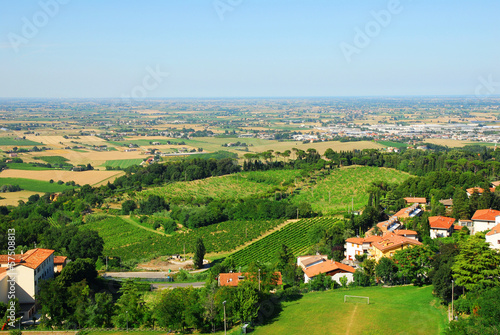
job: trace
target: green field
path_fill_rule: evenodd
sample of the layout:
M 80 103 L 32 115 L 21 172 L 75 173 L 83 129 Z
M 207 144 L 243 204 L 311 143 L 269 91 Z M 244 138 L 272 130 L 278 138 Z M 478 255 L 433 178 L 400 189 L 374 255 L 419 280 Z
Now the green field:
M 139 165 L 144 160 L 139 158 L 140 159 L 133 159 L 113 160 L 107 161 L 102 165 L 105 166 L 110 166 L 114 168 L 117 168 L 124 169 L 133 165 Z
M 65 184 L 60 185 L 56 183 L 52 183 L 45 181 L 36 180 L 20 178 L 0 178 L 0 184 L 9 185 L 18 185 L 24 190 L 36 192 L 54 193 L 61 192 L 65 190 L 74 188 L 75 187 L 63 185 Z
M 381 144 L 388 147 L 403 148 L 405 148 L 409 146 L 405 143 L 396 142 L 390 141 L 377 141 L 377 143 Z
M 335 170 L 328 176 L 316 183 L 302 189 L 292 200 L 298 203 L 303 201 L 310 202 L 314 211 L 320 211 L 325 215 L 335 215 L 343 212 L 347 212 L 348 206 L 350 207 L 353 200 L 354 204 L 354 210 L 358 210 L 367 205 L 369 194 L 365 191 L 373 181 L 383 181 L 391 183 L 400 183 L 408 178 L 410 174 L 393 169 L 363 166 L 353 166 Z
M 300 176 L 300 170 L 273 170 L 269 171 L 242 172 L 242 173 L 187 182 L 175 182 L 162 187 L 153 188 L 143 191 L 138 194 L 138 198 L 145 198 L 150 195 L 158 195 L 164 197 L 169 203 L 173 199 L 180 202 L 196 198 L 205 198 L 210 197 L 221 200 L 228 199 L 240 199 L 249 197 L 254 195 L 273 196 L 275 191 L 283 191 L 287 188 L 282 184 L 294 183 L 295 178 Z
M 11 169 L 22 170 L 51 170 L 51 168 L 46 167 L 36 166 L 31 164 L 23 163 L 9 163 L 8 162 L 7 167 Z
M 43 143 L 36 142 L 24 139 L 18 139 L 10 138 L 0 137 L 0 146 L 43 146 Z
M 297 301 L 283 303 L 284 308 L 274 322 L 268 325 L 257 327 L 252 334 L 259 335 L 305 334 L 310 335 L 339 334 L 369 334 L 373 335 L 412 334 L 426 335 L 433 334 L 440 334 L 447 326 L 446 311 L 432 295 L 432 286 L 422 287 L 405 286 L 401 287 L 371 287 L 345 290 L 341 289 L 324 292 L 314 292 L 305 294 L 302 298 Z M 344 295 L 366 296 L 370 297 L 370 305 L 363 302 L 350 302 L 344 303 Z
M 249 264 L 254 261 L 260 261 L 265 263 L 274 261 L 283 243 L 290 248 L 291 252 L 296 256 L 306 252 L 312 246 L 307 233 L 313 225 L 320 224 L 324 227 L 331 227 L 339 220 L 332 218 L 314 218 L 312 219 L 302 219 L 298 221 L 289 223 L 284 227 L 255 242 L 244 248 L 234 253 L 232 256 L 236 264 L 243 266 Z
M 229 221 L 195 229 L 185 233 L 181 232 L 175 233 L 171 236 L 164 236 L 139 227 L 126 221 L 119 217 L 111 217 L 104 220 L 83 225 L 80 229 L 92 229 L 97 230 L 99 234 L 105 241 L 104 254 L 108 256 L 118 256 L 127 261 L 133 260 L 138 261 L 151 259 L 160 256 L 182 253 L 185 245 L 186 253 L 193 253 L 197 237 L 203 238 L 207 252 L 219 252 L 230 251 L 243 244 L 254 239 L 283 222 L 279 220 L 263 221 Z
M 61 156 L 40 156 L 39 159 L 44 161 L 50 164 L 63 164 L 68 161 L 70 160 L 66 158 Z

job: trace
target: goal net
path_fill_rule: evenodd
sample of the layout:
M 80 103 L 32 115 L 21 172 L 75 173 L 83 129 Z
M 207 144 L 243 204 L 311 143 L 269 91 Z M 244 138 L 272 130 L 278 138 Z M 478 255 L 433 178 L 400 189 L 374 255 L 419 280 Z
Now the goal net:
M 344 295 L 344 303 L 348 302 L 357 303 L 364 303 L 369 304 L 369 297 L 365 296 L 358 296 L 348 295 Z

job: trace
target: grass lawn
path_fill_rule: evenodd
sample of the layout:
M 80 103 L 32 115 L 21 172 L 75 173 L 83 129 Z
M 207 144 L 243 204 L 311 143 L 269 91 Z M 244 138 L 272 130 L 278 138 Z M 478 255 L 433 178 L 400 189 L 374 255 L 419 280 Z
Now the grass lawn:
M 106 161 L 103 165 L 103 166 L 120 167 L 118 168 L 124 169 L 133 165 L 138 165 L 144 160 L 139 158 L 140 159 L 130 159 L 116 160 L 112 160 Z
M 257 335 L 264 334 L 305 334 L 309 335 L 338 334 L 379 334 L 383 335 L 398 334 L 439 334 L 447 327 L 446 312 L 432 295 L 432 286 L 422 287 L 405 286 L 389 288 L 376 287 L 342 290 L 336 290 L 325 292 L 314 292 L 306 294 L 298 301 L 285 302 L 283 310 L 274 323 L 268 325 L 257 327 L 253 333 Z M 344 295 L 370 296 L 370 306 L 363 302 L 350 302 L 344 303 Z
M 0 146 L 41 146 L 44 144 L 42 143 L 36 142 L 28 140 L 22 139 L 4 138 L 0 138 Z
M 8 162 L 7 167 L 11 169 L 22 170 L 51 170 L 51 168 L 46 167 L 36 166 L 31 164 L 23 163 L 9 163 Z
M 36 192 L 46 192 L 51 193 L 64 191 L 64 190 L 73 188 L 75 187 L 63 185 L 65 184 L 60 185 L 56 183 L 51 183 L 47 181 L 19 178 L 0 178 L 0 184 L 5 185 L 18 185 L 24 190 Z
M 377 141 L 377 143 L 382 144 L 382 145 L 390 147 L 403 148 L 409 146 L 405 143 L 396 142 L 390 141 Z
M 61 156 L 40 156 L 39 159 L 51 164 L 62 164 L 70 160 L 66 158 Z

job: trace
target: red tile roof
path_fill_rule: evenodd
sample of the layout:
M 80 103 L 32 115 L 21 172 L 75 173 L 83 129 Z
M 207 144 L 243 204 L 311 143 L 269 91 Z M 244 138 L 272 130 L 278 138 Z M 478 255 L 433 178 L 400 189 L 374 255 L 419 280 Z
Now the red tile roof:
M 245 280 L 250 275 L 247 273 L 243 273 L 239 272 L 237 273 L 220 273 L 219 276 L 219 285 L 222 286 L 230 286 L 234 287 L 238 286 L 239 281 Z M 279 272 L 275 272 L 275 276 L 277 276 L 277 281 L 273 284 L 276 285 L 282 285 L 282 277 L 281 272 L 277 271 Z
M 403 236 L 406 235 L 417 235 L 419 234 L 415 231 L 411 230 L 400 229 L 402 230 L 396 230 L 393 232 L 397 235 Z
M 0 267 L 0 280 L 2 280 L 6 275 L 7 277 L 7 269 L 9 268 L 4 267 Z
M 39 266 L 48 258 L 54 253 L 54 250 L 36 248 L 38 249 L 32 249 L 23 254 L 18 254 L 14 255 L 14 263 L 19 264 L 26 266 L 30 268 L 35 269 Z M 9 259 L 9 255 L 0 255 L 0 264 L 7 264 Z
M 479 194 L 482 194 L 484 191 L 484 189 L 479 187 L 473 187 L 475 188 L 470 188 L 466 189 L 466 192 L 470 194 L 473 194 L 475 192 Z M 495 192 L 495 187 L 491 187 L 490 190 L 491 193 Z
M 306 275 L 310 278 L 318 275 L 322 273 L 327 273 L 339 270 L 339 272 L 344 272 L 354 273 L 355 269 L 353 267 L 331 260 L 329 260 L 307 268 L 303 270 Z
M 391 250 L 389 249 L 397 248 L 406 244 L 418 245 L 422 245 L 422 243 L 413 239 L 407 238 L 403 236 L 399 236 L 393 233 L 390 233 L 385 235 L 381 241 L 376 242 L 372 243 L 372 246 L 382 251 Z
M 459 225 L 454 225 L 454 230 L 460 230 L 464 227 Z
M 453 224 L 455 223 L 455 219 L 453 218 L 446 217 L 442 216 L 433 216 L 428 218 L 430 228 L 437 229 L 450 229 Z
M 358 244 L 363 244 L 365 240 L 364 238 L 355 237 L 351 237 L 351 238 L 346 239 L 346 242 Z
M 474 220 L 481 221 L 495 221 L 495 217 L 499 215 L 500 215 L 500 211 L 496 210 L 488 209 L 484 209 L 480 210 L 477 210 L 474 214 L 472 218 L 473 222 Z
M 54 256 L 54 265 L 61 265 L 65 263 L 67 259 L 67 257 L 65 256 Z
M 487 236 L 495 235 L 496 234 L 500 234 L 500 224 L 497 225 L 490 230 L 486 235 Z

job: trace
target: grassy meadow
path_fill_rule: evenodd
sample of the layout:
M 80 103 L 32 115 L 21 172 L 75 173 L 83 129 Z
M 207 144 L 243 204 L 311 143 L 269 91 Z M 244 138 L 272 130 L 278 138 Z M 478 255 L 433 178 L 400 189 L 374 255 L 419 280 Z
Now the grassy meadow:
M 357 210 L 366 205 L 369 197 L 366 190 L 373 181 L 383 181 L 391 183 L 399 183 L 411 176 L 407 173 L 392 169 L 364 166 L 350 166 L 332 171 L 332 173 L 316 183 L 302 189 L 292 200 L 297 202 L 306 201 L 311 203 L 313 210 L 320 211 L 325 215 L 335 215 L 343 212 L 347 212 L 347 208 L 351 206 L 351 202 L 354 201 L 354 209 Z
M 0 178 L 0 184 L 5 185 L 19 185 L 23 190 L 36 192 L 53 193 L 61 192 L 67 189 L 75 188 L 72 186 L 67 186 L 64 184 L 60 185 L 55 182 L 53 183 L 46 181 L 37 180 L 21 178 Z
M 5 137 L 0 137 L 0 146 L 41 146 L 44 144 L 42 143 L 33 141 L 25 139 L 17 139 Z
M 129 159 L 115 160 L 111 160 L 107 161 L 102 165 L 105 166 L 110 166 L 114 168 L 117 168 L 124 169 L 133 165 L 140 165 L 141 162 L 142 164 L 143 159 L 137 158 L 139 159 Z
M 360 288 L 345 290 L 341 289 L 324 292 L 314 292 L 305 294 L 301 299 L 291 302 L 285 302 L 283 310 L 273 323 L 255 328 L 253 334 L 258 335 L 304 334 L 313 335 L 336 334 L 366 334 L 377 335 L 406 334 L 426 335 L 431 334 L 439 334 L 447 327 L 446 312 L 432 294 L 432 286 L 421 287 L 407 286 L 397 287 L 376 287 Z M 366 296 L 370 297 L 370 305 L 362 301 L 344 303 L 344 295 Z

